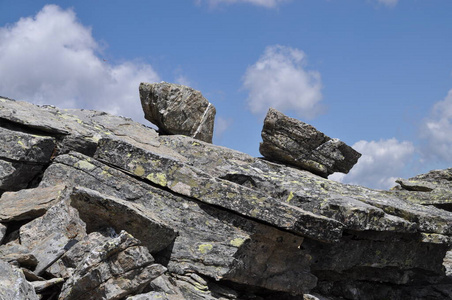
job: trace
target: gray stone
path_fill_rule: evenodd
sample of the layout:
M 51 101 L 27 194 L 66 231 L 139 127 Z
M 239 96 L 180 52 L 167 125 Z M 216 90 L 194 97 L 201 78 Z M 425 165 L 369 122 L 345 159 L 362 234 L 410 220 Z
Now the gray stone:
M 71 196 L 71 206 L 77 209 L 81 217 L 87 225 L 88 232 L 97 231 L 105 227 L 112 226 L 116 231 L 125 230 L 140 240 L 148 249 L 152 253 L 159 252 L 171 244 L 174 240 L 177 234 L 176 232 L 151 212 L 137 205 L 114 197 L 103 195 L 93 190 L 82 188 L 75 188 Z
M 11 263 L 16 262 L 21 266 L 34 270 L 38 263 L 38 261 L 28 248 L 18 243 L 14 242 L 10 242 L 10 243 L 0 246 L 0 259 Z
M 52 187 L 42 188 L 27 189 L 16 192 L 7 192 L 3 193 L 0 199 L 0 221 L 3 222 L 18 221 L 32 219 L 43 215 L 47 210 L 65 197 L 66 187 L 63 185 L 57 185 Z
M 313 238 L 328 241 L 337 240 L 341 234 L 342 225 L 334 220 L 320 216 L 283 202 L 276 201 L 257 191 L 240 185 L 212 177 L 198 169 L 182 163 L 172 158 L 150 152 L 118 140 L 108 139 L 102 139 L 96 152 L 95 157 L 106 163 L 114 165 L 163 188 L 167 188 L 176 193 L 193 198 L 206 203 L 233 210 L 242 215 L 266 222 L 282 229 L 287 230 Z
M 35 291 L 35 292 L 40 293 L 45 290 L 56 285 L 65 283 L 63 278 L 53 278 L 48 280 L 42 281 L 35 281 L 31 282 L 31 284 L 33 287 Z
M 0 244 L 1 246 L 4 237 L 6 233 L 7 227 L 7 226 L 1 223 L 0 224 Z
M 64 200 L 52 207 L 42 216 L 32 221 L 21 227 L 20 232 L 21 244 L 29 249 L 32 254 L 38 259 L 38 265 L 35 272 L 38 276 L 66 252 L 76 241 L 82 239 L 86 234 L 85 223 L 80 219 L 76 210 L 68 205 Z
M 33 286 L 27 282 L 24 275 L 21 270 L 17 268 L 12 266 L 6 262 L 0 259 L 0 299 L 11 300 L 37 300 L 39 299 L 34 290 Z
M 126 300 L 169 300 L 166 295 L 165 293 L 152 291 L 147 293 L 128 297 Z
M 333 139 L 327 136 L 310 125 L 286 116 L 274 109 L 270 108 L 265 119 L 262 134 L 263 141 L 260 145 L 260 153 L 269 160 L 288 164 L 307 170 L 324 177 L 336 172 L 348 173 L 351 168 L 356 164 L 361 154 L 338 139 Z
M 118 237 L 110 239 L 106 242 L 94 248 L 85 256 L 80 264 L 76 268 L 72 277 L 67 280 L 63 286 L 59 299 L 61 300 L 78 299 L 94 300 L 105 299 L 121 299 L 140 290 L 152 280 L 164 273 L 166 269 L 161 265 L 153 263 L 154 259 L 145 247 L 141 246 L 139 241 L 123 230 Z
M 140 83 L 140 96 L 143 109 L 145 114 L 145 118 L 157 126 L 162 134 L 180 134 L 189 136 L 199 140 L 211 143 L 213 135 L 214 121 L 216 112 L 215 108 L 208 100 L 204 98 L 200 92 L 186 86 L 163 82 L 154 84 L 144 83 Z

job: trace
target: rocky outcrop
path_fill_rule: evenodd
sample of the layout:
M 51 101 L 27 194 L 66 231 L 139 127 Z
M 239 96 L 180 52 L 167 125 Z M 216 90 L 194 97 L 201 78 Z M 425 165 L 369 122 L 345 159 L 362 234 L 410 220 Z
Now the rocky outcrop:
M 157 126 L 162 134 L 179 134 L 189 136 L 199 140 L 211 143 L 213 135 L 214 122 L 216 111 L 214 106 L 198 91 L 186 86 L 163 82 L 153 84 L 145 83 L 141 83 L 139 88 L 140 92 L 141 103 L 145 114 L 145 118 Z
M 348 173 L 351 168 L 356 164 L 361 154 L 338 139 L 333 139 L 327 136 L 310 125 L 295 119 L 286 116 L 277 110 L 270 108 L 265 118 L 262 133 L 262 137 L 263 141 L 260 145 L 260 153 L 269 160 L 295 166 L 312 172 L 326 178 L 329 175 L 336 172 Z
M 418 179 L 422 184 L 403 183 L 404 188 L 382 191 L 338 183 L 304 170 L 258 158 L 182 135 L 160 135 L 152 129 L 124 118 L 87 110 L 63 110 L 0 98 L 0 126 L 10 131 L 11 138 L 17 132 L 44 141 L 52 141 L 52 151 L 41 160 L 39 171 L 29 168 L 33 175 L 4 189 L 0 199 L 0 261 L 0 280 L 4 280 L 4 272 L 13 284 L 21 284 L 22 299 L 166 299 L 170 300 L 189 299 L 329 299 L 447 299 L 451 297 L 452 284 L 450 258 L 452 230 L 452 214 L 437 202 L 421 206 L 413 200 L 440 190 L 451 192 L 446 170 Z M 22 161 L 28 164 L 44 147 L 24 153 L 20 160 L 12 156 L 23 149 L 20 143 L 10 142 L 0 161 Z M 14 294 L 10 284 L 0 286 L 0 296 Z M 10 176 L 10 171 L 0 168 L 0 179 Z

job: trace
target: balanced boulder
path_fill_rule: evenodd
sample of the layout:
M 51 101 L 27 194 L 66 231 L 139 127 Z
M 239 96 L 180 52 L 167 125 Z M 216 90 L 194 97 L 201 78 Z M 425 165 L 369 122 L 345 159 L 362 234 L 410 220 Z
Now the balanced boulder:
M 200 92 L 189 87 L 181 85 L 162 82 L 153 84 L 145 83 L 141 83 L 139 89 L 141 102 L 145 115 L 146 119 L 156 125 L 161 133 L 166 134 L 179 134 L 189 136 L 199 140 L 211 143 L 213 135 L 214 122 L 216 111 L 215 107 L 206 99 L 202 95 Z
M 310 125 L 295 119 L 291 118 L 272 108 L 270 108 L 265 119 L 262 134 L 263 141 L 260 145 L 260 152 L 266 159 L 291 165 L 304 169 L 326 178 L 329 175 L 336 172 L 348 173 L 351 168 L 356 164 L 361 154 L 340 140 L 330 138 Z

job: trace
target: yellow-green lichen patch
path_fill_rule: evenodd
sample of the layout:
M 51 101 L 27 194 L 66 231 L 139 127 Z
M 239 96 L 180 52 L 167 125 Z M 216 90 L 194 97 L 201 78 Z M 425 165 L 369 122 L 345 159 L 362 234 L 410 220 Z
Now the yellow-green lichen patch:
M 140 165 L 136 166 L 136 167 L 134 171 L 134 175 L 141 177 L 145 174 L 145 172 L 144 168 Z
M 213 249 L 213 245 L 211 244 L 205 243 L 207 244 L 202 244 L 198 246 L 198 251 L 203 254 L 205 254 L 209 252 Z
M 244 242 L 245 240 L 241 238 L 236 238 L 232 240 L 231 239 L 230 244 L 236 247 L 240 247 Z
M 23 143 L 19 138 L 18 143 L 21 147 L 25 149 L 26 147 L 24 143 Z
M 74 166 L 77 168 L 87 170 L 92 170 L 96 168 L 97 167 L 89 162 L 90 161 L 85 160 L 81 160 L 74 164 Z
M 286 202 L 290 202 L 294 197 L 294 194 L 291 190 L 290 192 L 286 201 Z
M 156 173 L 158 174 L 152 173 L 145 177 L 150 181 L 154 183 L 158 184 L 161 186 L 167 186 L 168 181 L 167 180 L 166 175 L 162 173 Z

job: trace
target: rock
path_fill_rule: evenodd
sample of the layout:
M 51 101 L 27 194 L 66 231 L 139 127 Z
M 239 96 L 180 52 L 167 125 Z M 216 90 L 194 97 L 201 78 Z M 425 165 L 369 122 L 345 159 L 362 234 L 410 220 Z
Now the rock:
M 16 192 L 5 192 L 0 198 L 0 222 L 5 222 L 18 221 L 32 219 L 43 215 L 51 207 L 65 196 L 66 187 L 63 185 L 58 185 L 53 187 L 43 188 L 26 189 Z
M 49 288 L 59 284 L 63 284 L 64 283 L 64 279 L 60 278 L 53 278 L 48 280 L 42 281 L 35 281 L 31 282 L 31 284 L 36 292 L 39 293 Z
M 44 174 L 42 185 L 51 186 L 62 182 L 62 178 L 71 178 L 75 185 L 100 190 L 104 194 L 139 203 L 147 209 L 152 210 L 175 229 L 179 233 L 172 245 L 157 255 L 158 261 L 166 265 L 169 271 L 179 274 L 193 271 L 217 279 L 226 278 L 231 281 L 237 281 L 236 277 L 246 277 L 252 284 L 264 287 L 271 286 L 279 290 L 286 291 L 296 285 L 297 291 L 306 291 L 315 285 L 316 280 L 306 268 L 304 272 L 298 271 L 308 267 L 310 257 L 298 248 L 302 240 L 299 236 L 245 218 L 225 210 L 216 208 L 186 197 L 155 187 L 108 166 L 96 160 L 77 153 L 59 156 Z M 259 258 L 269 266 L 263 279 L 261 277 L 261 268 L 250 268 L 256 255 L 255 251 L 259 246 L 269 250 Z M 287 274 L 297 274 L 294 278 Z M 275 252 L 277 248 L 285 251 Z M 283 243 L 286 248 L 280 248 Z M 287 272 L 280 272 L 283 268 Z
M 12 263 L 17 262 L 20 266 L 25 267 L 31 270 L 34 270 L 38 264 L 38 260 L 31 252 L 28 248 L 20 244 L 13 242 L 0 246 L 0 259 Z
M 159 252 L 171 244 L 176 237 L 177 233 L 154 214 L 132 203 L 113 197 L 106 196 L 92 190 L 84 188 L 75 188 L 71 196 L 71 206 L 77 209 L 81 217 L 87 225 L 88 232 L 98 231 L 103 228 L 110 226 L 117 230 L 125 230 L 141 240 L 151 253 Z
M 447 299 L 452 297 L 450 250 L 452 242 L 452 216 L 447 203 L 452 181 L 451 169 L 434 171 L 401 182 L 401 186 L 390 191 L 380 191 L 331 181 L 305 170 L 258 158 L 183 135 L 159 135 L 154 130 L 127 119 L 100 112 L 39 106 L 0 98 L 0 127 L 11 131 L 8 136 L 20 133 L 31 139 L 53 140 L 55 147 L 48 162 L 27 163 L 43 168 L 30 180 L 26 180 L 26 189 L 13 193 L 3 191 L 0 213 L 7 212 L 7 234 L 0 246 L 0 259 L 23 269 L 27 279 L 34 282 L 58 278 L 66 279 L 63 288 L 56 284 L 40 292 L 41 299 L 124 299 L 165 297 L 170 300 L 195 299 L 215 300 L 240 299 L 304 299 Z M 326 141 L 327 145 L 311 151 L 330 152 L 329 145 L 334 143 Z M 19 157 L 11 157 L 0 162 L 17 163 Z M 335 159 L 326 160 L 335 166 Z
M 162 133 L 167 134 L 180 134 L 189 136 L 199 140 L 211 143 L 213 135 L 214 121 L 216 112 L 215 108 L 208 100 L 204 98 L 200 92 L 186 86 L 163 82 L 154 84 L 144 83 L 140 83 L 140 96 L 145 118 L 157 126 Z
M 286 116 L 274 109 L 270 108 L 265 119 L 262 134 L 263 141 L 260 145 L 260 153 L 269 160 L 288 164 L 310 171 L 320 176 L 325 177 L 335 172 L 348 173 L 351 168 L 356 164 L 361 154 L 338 139 L 333 139 L 327 136 L 310 125 Z
M 0 146 L 0 191 L 6 191 L 11 190 L 15 191 L 27 187 L 29 183 L 41 172 L 45 165 L 49 162 L 55 147 L 55 139 L 48 137 L 35 135 L 14 131 L 0 127 L 0 139 L 2 142 Z
M 407 179 L 399 179 L 395 181 L 401 185 L 391 190 L 398 197 L 416 204 L 427 205 L 432 205 L 452 212 L 452 168 L 448 169 L 442 170 L 435 170 Z
M 33 286 L 25 280 L 25 277 L 21 270 L 17 268 L 10 265 L 2 260 L 0 260 L 0 299 L 15 300 L 37 300 L 39 299 L 34 290 Z
M 4 224 L 0 223 L 0 244 L 1 246 L 4 237 L 6 233 L 7 228 Z
M 336 240 L 341 234 L 341 224 L 331 219 L 319 216 L 282 202 L 278 202 L 257 191 L 226 181 L 214 178 L 196 168 L 181 163 L 173 158 L 146 151 L 123 142 L 110 139 L 103 139 L 100 143 L 95 157 L 107 163 L 117 166 L 134 175 L 179 194 L 190 197 L 209 204 L 217 205 L 224 208 L 234 210 L 243 215 L 269 223 L 277 227 L 317 239 L 328 241 Z M 272 207 L 272 213 L 267 209 Z M 129 153 L 125 157 L 124 153 Z
M 69 206 L 66 199 L 52 207 L 42 216 L 32 221 L 21 227 L 20 234 L 21 244 L 29 249 L 32 254 L 38 259 L 38 264 L 35 270 L 36 275 L 41 275 L 44 271 L 67 251 L 72 246 L 86 235 L 85 223 L 79 218 L 78 213 L 75 209 Z
M 157 292 L 152 291 L 144 294 L 141 294 L 133 296 L 126 298 L 126 300 L 169 300 L 166 295 L 165 293 Z
M 166 269 L 162 266 L 158 264 L 153 264 L 154 260 L 145 247 L 141 246 L 139 241 L 123 230 L 118 237 L 109 240 L 89 252 L 75 270 L 73 276 L 68 279 L 63 286 L 59 299 L 61 300 L 78 299 L 121 299 L 140 290 L 153 279 L 164 273 Z

